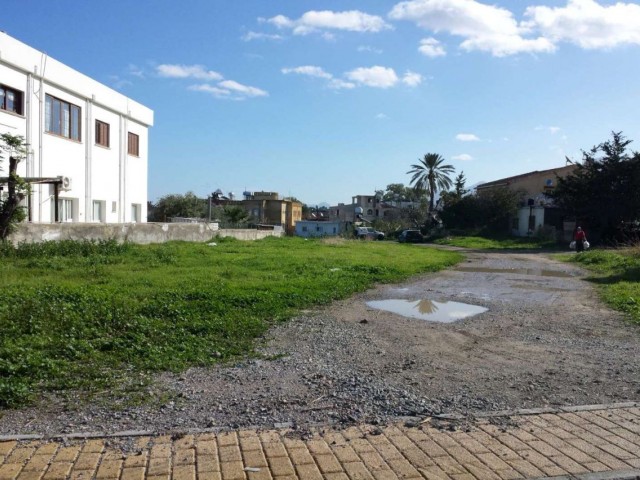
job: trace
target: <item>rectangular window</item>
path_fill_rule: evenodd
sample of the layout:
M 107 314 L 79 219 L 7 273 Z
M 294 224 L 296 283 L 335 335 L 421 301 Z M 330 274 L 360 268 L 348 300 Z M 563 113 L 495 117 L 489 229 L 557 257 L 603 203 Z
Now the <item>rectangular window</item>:
M 74 218 L 74 199 L 68 198 L 58 198 L 58 212 L 59 216 L 58 220 L 61 222 L 73 222 Z M 51 217 L 52 215 L 52 221 L 55 221 L 55 212 L 52 207 Z
M 139 204 L 131 204 L 131 222 L 134 223 L 139 223 L 141 220 L 141 205 Z
M 110 147 L 110 126 L 106 123 L 96 119 L 95 132 L 95 143 L 102 146 L 106 147 Z
M 105 203 L 104 201 L 94 200 L 93 203 L 93 216 L 92 218 L 94 222 L 105 222 Z
M 0 84 L 0 109 L 15 113 L 21 115 L 23 114 L 23 94 L 22 92 Z
M 139 156 L 139 136 L 136 134 L 129 132 L 128 135 L 128 154 L 131 155 L 135 156 Z
M 46 131 L 58 135 L 77 141 L 81 141 L 81 109 L 77 106 L 48 95 L 46 95 L 45 114 Z

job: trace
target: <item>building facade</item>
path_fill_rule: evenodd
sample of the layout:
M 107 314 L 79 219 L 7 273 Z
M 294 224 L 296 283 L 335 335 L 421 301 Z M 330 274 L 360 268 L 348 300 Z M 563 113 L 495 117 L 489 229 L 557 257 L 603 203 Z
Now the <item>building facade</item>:
M 296 223 L 302 219 L 302 203 L 292 200 L 284 199 L 280 199 L 279 194 L 275 192 L 243 192 L 244 199 L 240 201 L 231 200 L 224 202 L 227 205 L 232 205 L 241 206 L 252 218 L 256 222 L 261 224 L 282 226 L 288 234 L 292 235 L 295 231 Z
M 485 183 L 477 186 L 476 191 L 478 195 L 496 188 L 507 188 L 522 193 L 520 205 L 517 213 L 511 220 L 511 233 L 518 236 L 527 236 L 546 228 L 559 235 L 564 231 L 565 217 L 563 212 L 556 208 L 548 194 L 554 190 L 557 185 L 558 178 L 563 178 L 569 175 L 575 170 L 576 165 L 571 165 L 540 171 L 534 171 Z
M 295 224 L 295 232 L 296 236 L 308 238 L 314 237 L 337 236 L 342 234 L 344 229 L 344 222 L 335 221 L 300 220 Z
M 0 31 L 0 132 L 23 136 L 27 144 L 27 155 L 18 168 L 18 174 L 31 183 L 31 192 L 25 202 L 29 220 L 36 223 L 64 222 L 101 223 L 146 222 L 147 212 L 148 129 L 153 125 L 153 111 L 50 57 L 46 53 L 36 50 Z M 3 161 L 3 173 L 7 172 L 8 160 Z

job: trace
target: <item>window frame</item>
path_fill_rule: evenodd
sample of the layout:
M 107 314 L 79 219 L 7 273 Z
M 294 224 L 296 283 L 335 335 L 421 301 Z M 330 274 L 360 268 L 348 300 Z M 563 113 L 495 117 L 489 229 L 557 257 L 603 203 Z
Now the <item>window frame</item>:
M 0 90 L 2 93 L 0 96 L 0 110 L 9 113 L 17 115 L 24 116 L 24 92 L 9 86 L 0 83 Z M 13 93 L 14 98 L 13 103 L 14 107 L 11 109 L 7 108 L 7 99 L 8 97 L 7 92 Z M 15 107 L 19 107 L 16 109 Z
M 49 94 L 45 95 L 45 132 L 80 143 L 82 142 L 82 110 L 80 106 L 71 103 Z M 56 121 L 54 117 L 58 117 Z
M 139 140 L 140 136 L 132 132 L 128 132 L 127 145 L 127 153 L 132 156 L 139 157 L 140 155 L 140 144 Z
M 95 144 L 106 148 L 110 148 L 110 124 L 97 119 L 95 121 Z

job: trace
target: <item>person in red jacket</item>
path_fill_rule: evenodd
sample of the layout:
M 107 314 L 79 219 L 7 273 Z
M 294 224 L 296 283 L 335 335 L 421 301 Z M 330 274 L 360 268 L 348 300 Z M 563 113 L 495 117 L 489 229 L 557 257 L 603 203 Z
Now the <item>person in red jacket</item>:
M 587 240 L 585 232 L 583 231 L 581 227 L 577 227 L 576 234 L 575 232 L 574 239 L 576 243 L 576 252 L 583 252 L 584 250 L 584 242 Z

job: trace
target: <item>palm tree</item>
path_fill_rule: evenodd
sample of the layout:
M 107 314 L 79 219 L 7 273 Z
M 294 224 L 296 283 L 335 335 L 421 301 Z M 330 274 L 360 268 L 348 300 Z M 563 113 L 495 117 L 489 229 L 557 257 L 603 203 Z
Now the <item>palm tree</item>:
M 456 169 L 451 165 L 443 165 L 445 159 L 441 155 L 434 153 L 427 153 L 417 164 L 413 164 L 411 169 L 407 174 L 413 174 L 410 182 L 414 189 L 419 192 L 426 192 L 429 196 L 429 212 L 432 212 L 434 208 L 434 199 L 437 192 L 448 190 L 452 185 L 452 181 L 449 175 L 454 173 Z

